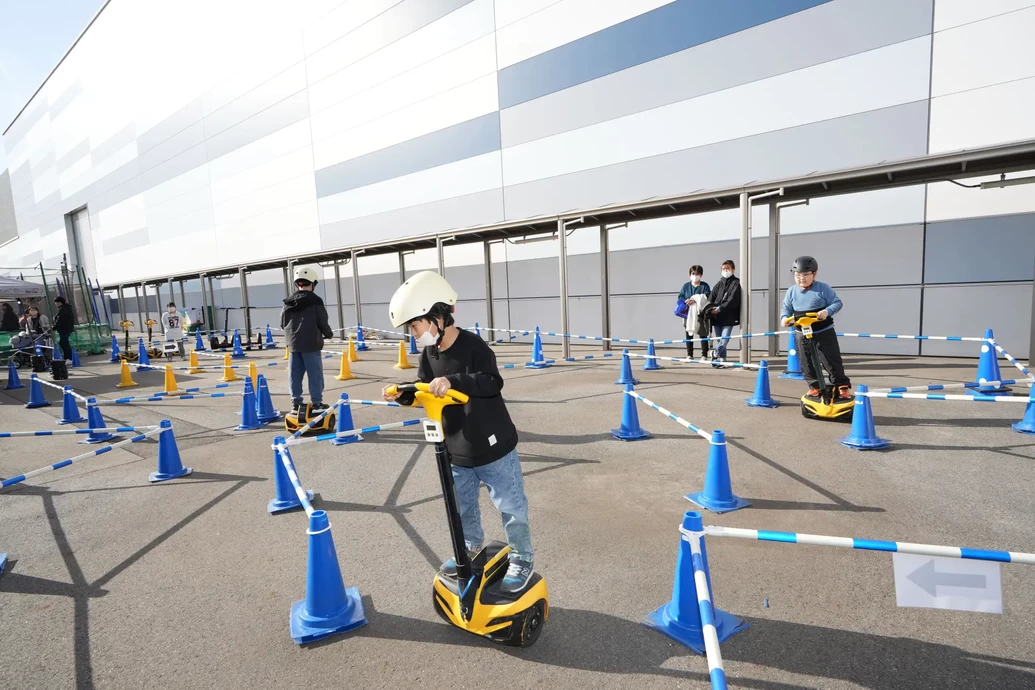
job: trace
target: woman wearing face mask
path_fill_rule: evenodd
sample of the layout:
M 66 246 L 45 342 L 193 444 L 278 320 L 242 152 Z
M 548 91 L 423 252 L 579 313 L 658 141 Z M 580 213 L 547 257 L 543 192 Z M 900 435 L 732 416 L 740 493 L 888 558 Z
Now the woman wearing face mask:
M 683 285 L 677 298 L 687 306 L 686 315 L 684 319 L 684 328 L 686 335 L 687 357 L 693 358 L 694 342 L 700 313 L 707 303 L 711 293 L 711 289 L 708 283 L 703 281 L 703 267 L 699 265 L 692 265 L 689 270 L 690 280 Z M 702 345 L 702 350 L 707 351 L 706 345 Z
M 40 313 L 40 310 L 35 306 L 31 306 L 28 310 L 27 314 L 21 319 L 21 323 L 24 331 L 25 331 L 34 338 L 39 336 L 50 330 L 50 323 L 48 317 Z
M 735 267 L 733 260 L 725 260 L 721 267 L 722 278 L 718 281 L 713 291 L 709 309 L 714 324 L 715 334 L 718 338 L 715 360 L 720 363 L 725 360 L 727 346 L 729 342 L 733 327 L 740 324 L 741 296 L 740 280 L 734 275 Z

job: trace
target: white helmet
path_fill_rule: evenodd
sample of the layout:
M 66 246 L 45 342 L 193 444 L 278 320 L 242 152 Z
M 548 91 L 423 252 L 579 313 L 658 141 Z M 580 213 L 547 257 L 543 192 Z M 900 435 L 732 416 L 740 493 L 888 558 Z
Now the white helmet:
M 389 304 L 389 314 L 393 327 L 397 328 L 415 319 L 429 314 L 434 304 L 443 303 L 454 307 L 457 300 L 457 293 L 447 281 L 437 273 L 432 271 L 424 271 L 414 275 L 403 283 L 394 294 Z
M 305 280 L 315 285 L 318 280 L 318 276 L 317 272 L 314 268 L 307 266 L 296 266 L 294 272 L 294 281 Z

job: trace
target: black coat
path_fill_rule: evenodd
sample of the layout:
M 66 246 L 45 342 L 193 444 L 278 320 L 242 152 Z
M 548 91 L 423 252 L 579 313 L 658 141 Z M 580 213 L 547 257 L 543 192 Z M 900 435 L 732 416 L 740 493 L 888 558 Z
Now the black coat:
M 65 303 L 59 307 L 55 320 L 54 329 L 58 334 L 64 335 L 71 334 L 75 328 L 75 319 L 71 304 Z
M 719 313 L 712 315 L 714 325 L 718 327 L 734 326 L 740 324 L 741 299 L 741 290 L 739 278 L 735 275 L 728 278 L 721 278 L 712 288 L 711 299 L 708 308 L 719 307 Z

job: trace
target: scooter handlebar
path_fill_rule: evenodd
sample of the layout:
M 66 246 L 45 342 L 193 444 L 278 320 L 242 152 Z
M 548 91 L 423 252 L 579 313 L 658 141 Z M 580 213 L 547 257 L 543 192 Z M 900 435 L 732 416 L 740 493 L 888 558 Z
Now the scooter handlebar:
M 421 382 L 410 384 L 398 384 L 390 386 L 386 389 L 386 393 L 391 395 L 422 392 L 430 395 L 430 384 Z M 469 400 L 469 396 L 454 389 L 449 389 L 446 393 L 446 397 L 453 399 L 445 404 L 467 404 Z
M 785 317 L 782 323 L 786 326 L 809 326 L 819 320 L 818 317 L 818 312 L 807 312 L 802 315 Z

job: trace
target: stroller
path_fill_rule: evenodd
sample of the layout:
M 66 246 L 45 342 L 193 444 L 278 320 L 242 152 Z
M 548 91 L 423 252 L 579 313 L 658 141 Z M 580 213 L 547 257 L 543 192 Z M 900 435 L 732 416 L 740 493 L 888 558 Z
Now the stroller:
M 25 331 L 11 338 L 10 344 L 13 351 L 11 358 L 16 368 L 21 369 L 31 367 L 34 372 L 39 373 L 46 371 L 51 367 L 53 359 L 53 349 L 55 344 L 50 329 L 37 336 Z M 39 345 L 42 356 L 36 354 L 36 345 Z

